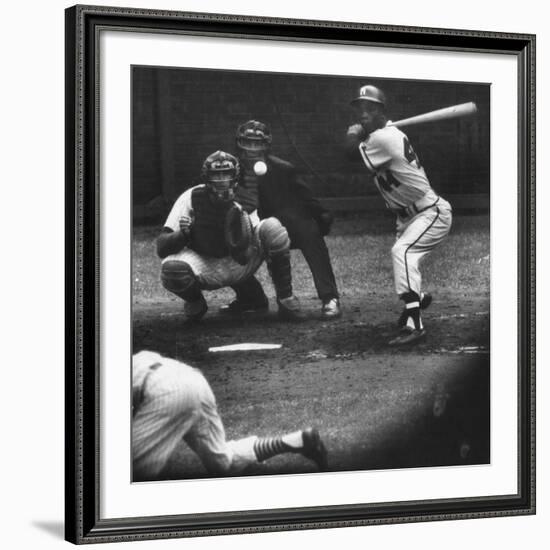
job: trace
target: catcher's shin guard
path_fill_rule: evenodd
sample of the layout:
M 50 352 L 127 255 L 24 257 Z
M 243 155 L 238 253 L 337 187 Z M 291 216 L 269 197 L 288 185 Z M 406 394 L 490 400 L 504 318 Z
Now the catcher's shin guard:
M 290 261 L 290 241 L 287 231 L 277 218 L 267 218 L 261 222 L 259 230 L 259 236 L 267 261 L 267 266 L 275 287 L 277 298 L 280 300 L 292 296 L 291 266 Z
M 267 262 L 268 270 L 272 279 L 275 288 L 277 299 L 281 300 L 292 296 L 293 291 L 292 286 L 291 272 L 290 253 L 288 250 L 287 252 L 275 255 L 268 258 Z
M 280 254 L 290 251 L 290 240 L 286 229 L 277 218 L 270 217 L 262 221 L 259 230 L 259 236 L 264 253 L 268 258 Z
M 162 264 L 161 273 L 161 279 L 163 287 L 167 290 L 175 294 L 184 300 L 190 302 L 194 302 L 201 299 L 202 295 L 194 273 L 191 267 L 188 263 L 182 261 L 168 260 Z

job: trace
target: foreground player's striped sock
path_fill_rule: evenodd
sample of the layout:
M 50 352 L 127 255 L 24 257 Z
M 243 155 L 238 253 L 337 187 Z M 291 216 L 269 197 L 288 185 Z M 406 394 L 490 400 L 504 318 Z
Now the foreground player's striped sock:
M 261 462 L 274 456 L 289 452 L 301 452 L 303 448 L 303 442 L 302 431 L 298 431 L 286 435 L 274 437 L 259 437 L 254 444 L 254 449 L 258 462 Z

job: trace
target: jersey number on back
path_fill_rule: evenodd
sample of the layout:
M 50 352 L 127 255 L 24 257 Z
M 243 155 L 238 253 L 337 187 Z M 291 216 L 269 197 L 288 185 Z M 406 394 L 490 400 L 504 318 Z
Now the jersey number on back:
M 397 179 L 395 177 L 389 169 L 382 174 L 382 173 L 377 174 L 377 179 L 379 184 L 387 193 L 391 193 L 392 190 L 400 186 L 401 182 Z M 403 154 L 405 159 L 411 164 L 414 162 L 419 170 L 421 166 L 419 159 L 409 141 L 407 137 L 404 137 L 403 142 L 404 149 Z
M 421 165 L 419 159 L 409 141 L 407 137 L 404 137 L 404 156 L 407 161 L 411 164 L 416 161 L 417 168 L 421 169 Z

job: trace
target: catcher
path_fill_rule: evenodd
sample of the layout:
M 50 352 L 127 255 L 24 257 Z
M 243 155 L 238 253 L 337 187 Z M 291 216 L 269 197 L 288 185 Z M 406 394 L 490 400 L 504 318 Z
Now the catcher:
M 332 216 L 313 195 L 310 189 L 299 177 L 294 166 L 290 163 L 270 153 L 272 137 L 269 127 L 264 123 L 254 120 L 249 120 L 238 127 L 236 135 L 237 153 L 241 167 L 241 180 L 236 193 L 237 200 L 248 213 L 257 210 L 260 219 L 277 218 L 288 231 L 292 248 L 300 249 L 311 271 L 318 296 L 321 302 L 321 315 L 324 320 L 341 317 L 341 310 L 338 291 L 328 250 L 324 238 L 329 233 L 333 220 Z M 259 282 L 254 276 L 241 284 L 233 286 L 237 296 L 235 300 L 222 308 L 222 312 L 231 313 L 242 313 L 266 310 L 268 306 L 268 301 Z
M 240 171 L 239 161 L 231 154 L 221 151 L 217 151 L 207 157 L 202 166 L 201 177 L 203 183 L 186 190 L 176 201 L 157 240 L 157 253 L 162 260 L 161 277 L 163 287 L 185 301 L 184 312 L 188 321 L 199 321 L 205 314 L 208 306 L 201 290 L 212 290 L 238 284 L 253 276 L 265 258 L 276 292 L 279 316 L 288 320 L 302 320 L 303 314 L 298 299 L 294 296 L 292 288 L 290 260 L 290 241 L 286 230 L 276 218 L 270 217 L 260 221 L 255 214 L 249 216 L 234 199 Z

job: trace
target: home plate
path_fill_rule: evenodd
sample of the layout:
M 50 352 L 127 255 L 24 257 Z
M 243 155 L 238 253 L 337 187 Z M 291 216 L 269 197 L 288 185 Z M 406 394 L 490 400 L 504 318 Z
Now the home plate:
M 266 350 L 279 349 L 283 346 L 280 344 L 275 344 L 253 343 L 240 343 L 238 344 L 234 344 L 222 346 L 215 347 L 211 347 L 207 350 L 210 352 L 239 351 L 249 351 Z

